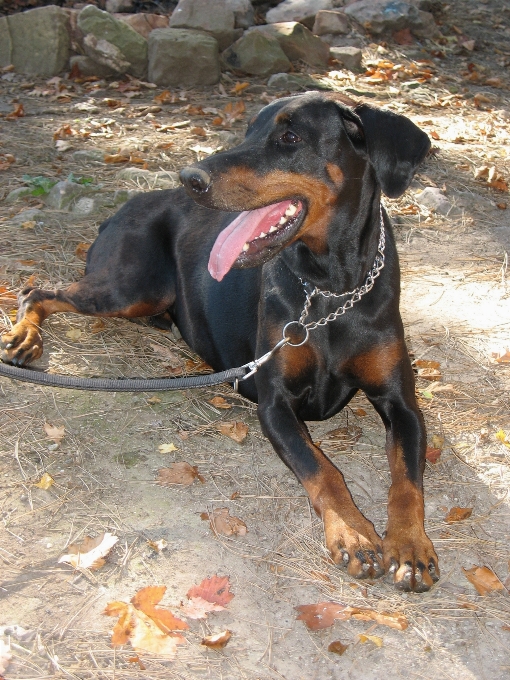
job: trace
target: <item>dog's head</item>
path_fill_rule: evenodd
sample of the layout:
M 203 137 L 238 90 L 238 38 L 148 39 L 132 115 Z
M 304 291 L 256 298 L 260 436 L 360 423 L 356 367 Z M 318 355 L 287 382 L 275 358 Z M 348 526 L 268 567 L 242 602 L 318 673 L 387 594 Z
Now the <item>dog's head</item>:
M 350 106 L 333 96 L 312 92 L 278 100 L 263 108 L 249 123 L 245 140 L 237 148 L 212 156 L 181 171 L 181 180 L 190 196 L 202 206 L 227 211 L 243 211 L 219 235 L 212 249 L 209 267 L 212 276 L 219 280 L 233 267 L 255 266 L 267 261 L 283 248 L 299 238 L 311 243 L 323 241 L 334 212 L 342 202 L 355 200 L 368 181 L 391 198 L 398 197 L 408 188 L 417 167 L 430 149 L 429 137 L 408 119 L 392 112 L 363 105 Z

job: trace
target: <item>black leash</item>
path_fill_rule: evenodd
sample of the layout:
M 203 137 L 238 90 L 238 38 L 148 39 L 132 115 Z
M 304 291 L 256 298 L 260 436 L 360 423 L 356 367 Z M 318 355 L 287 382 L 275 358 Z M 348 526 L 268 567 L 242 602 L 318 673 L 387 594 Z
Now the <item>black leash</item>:
M 52 374 L 8 365 L 0 362 L 0 376 L 8 377 L 15 380 L 48 386 L 90 391 L 127 392 L 137 392 L 175 390 L 216 385 L 223 383 L 235 383 L 246 376 L 250 368 L 246 366 L 230 369 L 222 372 L 181 378 L 127 379 L 84 378 Z

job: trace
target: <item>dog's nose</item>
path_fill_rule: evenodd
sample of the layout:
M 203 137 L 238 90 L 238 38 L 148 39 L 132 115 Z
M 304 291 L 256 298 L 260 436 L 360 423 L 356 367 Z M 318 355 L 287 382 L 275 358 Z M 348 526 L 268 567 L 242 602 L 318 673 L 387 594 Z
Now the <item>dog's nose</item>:
M 211 176 L 203 169 L 195 167 L 187 167 L 180 171 L 180 180 L 187 188 L 195 192 L 200 193 L 206 192 L 211 183 Z

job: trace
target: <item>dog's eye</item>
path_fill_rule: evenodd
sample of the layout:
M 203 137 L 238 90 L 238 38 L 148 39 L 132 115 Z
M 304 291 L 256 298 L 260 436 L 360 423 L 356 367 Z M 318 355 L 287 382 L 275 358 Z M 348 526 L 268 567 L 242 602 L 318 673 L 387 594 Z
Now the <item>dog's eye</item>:
M 289 130 L 288 129 L 280 138 L 280 140 L 285 143 L 290 144 L 295 144 L 301 141 L 301 139 L 298 135 L 293 132 Z

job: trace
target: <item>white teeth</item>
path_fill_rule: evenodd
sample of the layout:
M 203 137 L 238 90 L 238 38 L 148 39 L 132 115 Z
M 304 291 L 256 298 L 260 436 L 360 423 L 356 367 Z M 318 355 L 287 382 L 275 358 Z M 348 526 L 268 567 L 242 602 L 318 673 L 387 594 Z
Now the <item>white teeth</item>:
M 277 228 L 275 226 L 271 226 L 269 230 L 269 233 L 273 233 L 277 231 Z
M 263 238 L 267 235 L 266 234 L 265 232 L 261 232 L 259 236 L 259 238 Z
M 286 223 L 287 221 L 287 219 L 286 218 L 282 216 L 280 219 L 279 224 L 282 225 Z
M 291 204 L 287 209 L 285 213 L 285 215 L 289 216 L 293 216 L 297 211 L 297 206 L 296 206 L 293 204 Z
M 242 250 L 244 251 L 242 252 L 245 252 L 249 250 L 249 244 L 246 242 L 243 246 Z

